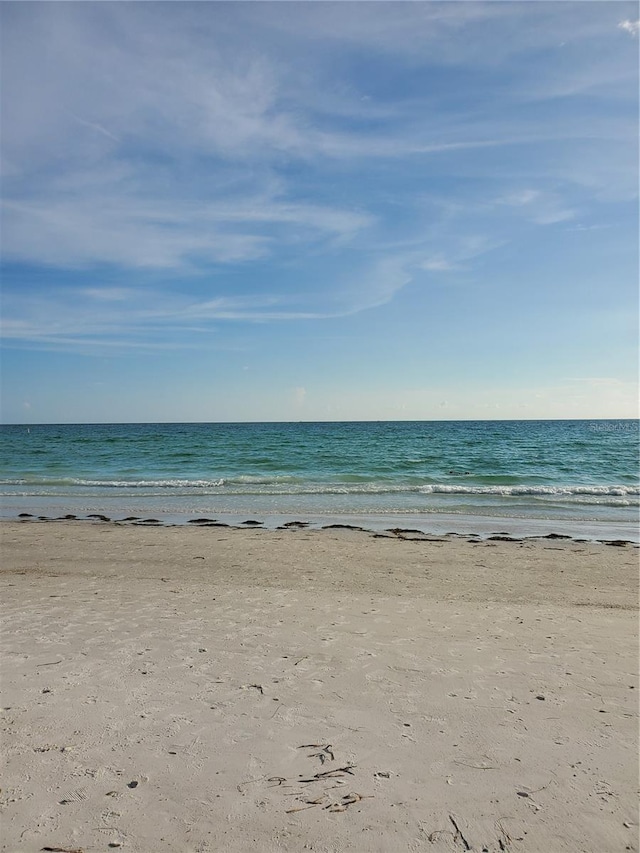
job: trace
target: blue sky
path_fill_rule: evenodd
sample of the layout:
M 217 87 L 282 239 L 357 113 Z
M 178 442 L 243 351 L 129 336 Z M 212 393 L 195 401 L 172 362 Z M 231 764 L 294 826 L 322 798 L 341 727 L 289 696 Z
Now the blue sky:
M 632 417 L 637 416 L 638 280 L 638 4 L 601 2 L 247 2 L 41 3 L 3 2 L 2 7 L 2 409 L 5 422 L 50 422 Z

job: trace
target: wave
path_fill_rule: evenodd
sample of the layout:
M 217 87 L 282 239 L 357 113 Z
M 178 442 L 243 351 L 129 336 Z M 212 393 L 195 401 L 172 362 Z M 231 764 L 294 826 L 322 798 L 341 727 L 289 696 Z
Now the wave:
M 200 494 L 209 492 L 231 494 L 353 494 L 408 494 L 468 497 L 520 497 L 566 499 L 583 499 L 632 498 L 640 496 L 640 487 L 636 485 L 605 484 L 555 485 L 457 485 L 436 483 L 370 482 L 336 481 L 315 482 L 292 476 L 265 476 L 241 475 L 241 476 L 210 479 L 95 479 L 50 477 L 0 479 L 0 489 L 19 488 L 32 490 L 57 488 L 68 489 L 71 494 L 77 489 L 134 490 L 187 491 Z
M 466 486 L 435 484 L 420 486 L 418 490 L 426 494 L 479 495 L 518 496 L 592 496 L 596 497 L 607 496 L 635 496 L 640 495 L 640 487 L 635 486 L 613 485 L 545 486 L 540 485 L 534 486 L 527 485 L 509 486 L 504 485 L 486 486 Z
M 225 485 L 225 479 L 209 480 L 202 479 L 196 480 L 168 479 L 148 480 L 107 480 L 72 478 L 19 478 L 0 480 L 0 486 L 45 487 L 82 487 L 131 489 L 146 488 L 213 488 Z

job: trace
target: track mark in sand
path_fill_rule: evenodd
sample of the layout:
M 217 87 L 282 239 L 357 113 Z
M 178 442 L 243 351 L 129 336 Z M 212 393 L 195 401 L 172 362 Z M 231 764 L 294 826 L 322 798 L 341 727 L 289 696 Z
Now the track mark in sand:
M 498 762 L 486 755 L 482 755 L 479 759 L 471 758 L 468 760 L 454 760 L 454 764 L 480 770 L 496 770 L 500 769 Z
M 62 753 L 69 751 L 72 748 L 68 745 L 61 746 L 54 744 L 44 744 L 44 745 L 32 747 L 33 751 L 39 753 L 43 753 L 51 751 L 58 751 Z
M 308 809 L 318 805 L 322 805 L 323 809 L 332 813 L 341 812 L 346 811 L 348 807 L 364 799 L 373 797 L 373 795 L 362 795 L 356 792 L 352 792 L 337 800 L 330 801 L 325 803 L 328 795 L 324 794 L 314 799 L 302 800 L 306 804 L 286 810 L 285 814 L 290 814 Z
M 463 844 L 464 849 L 468 851 L 472 849 L 471 845 L 469 843 L 461 831 L 457 821 L 453 815 L 449 815 L 449 818 L 454 827 L 456 831 L 454 837 L 454 843 L 459 841 Z
M 80 802 L 87 800 L 87 796 L 86 789 L 79 788 L 75 790 L 64 792 L 62 798 L 59 802 L 59 804 L 64 805 L 68 805 L 73 803 Z
M 476 837 L 472 837 L 470 828 L 463 819 L 454 814 L 449 814 L 448 817 L 455 831 L 444 829 L 437 829 L 427 834 L 427 840 L 432 844 L 436 843 L 442 836 L 449 836 L 452 840 L 454 845 L 466 851 L 480 850 L 484 851 L 495 850 L 495 843 L 482 842 Z M 494 824 L 497 835 L 497 846 L 500 851 L 509 851 L 513 841 L 523 841 L 525 836 L 512 836 L 505 828 L 502 822 L 511 818 L 501 817 Z M 420 828 L 426 835 L 427 831 L 421 822 L 419 822 Z

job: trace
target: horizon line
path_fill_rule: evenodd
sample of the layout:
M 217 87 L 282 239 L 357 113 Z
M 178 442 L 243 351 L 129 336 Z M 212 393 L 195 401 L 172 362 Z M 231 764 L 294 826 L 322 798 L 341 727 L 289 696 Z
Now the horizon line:
M 558 422 L 624 421 L 640 421 L 640 417 L 597 417 L 567 418 L 465 418 L 385 419 L 291 420 L 223 420 L 219 421 L 207 420 L 185 421 L 97 421 L 39 422 L 0 422 L 0 427 L 63 426 L 135 426 L 192 425 L 218 425 L 307 424 L 353 424 L 376 423 L 511 423 Z

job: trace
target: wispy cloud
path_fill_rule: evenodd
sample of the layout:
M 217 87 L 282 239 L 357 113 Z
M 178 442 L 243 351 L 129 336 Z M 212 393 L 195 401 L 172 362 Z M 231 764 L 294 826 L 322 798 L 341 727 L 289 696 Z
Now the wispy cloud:
M 576 213 L 573 209 L 569 208 L 560 196 L 555 192 L 543 191 L 526 188 L 513 191 L 497 199 L 495 204 L 515 208 L 520 215 L 537 225 L 551 225 L 573 219 Z
M 441 256 L 435 256 L 422 262 L 421 267 L 425 270 L 431 272 L 445 272 L 453 270 L 457 268 L 452 262 Z
M 82 118 L 70 112 L 69 115 L 77 122 L 82 125 L 98 132 L 117 143 L 121 140 L 100 124 Z
M 106 346 L 125 352 L 131 348 L 177 347 L 179 341 L 188 339 L 190 347 L 205 343 L 216 336 L 216 325 L 223 322 L 250 323 L 309 321 L 346 317 L 383 304 L 411 280 L 416 266 L 414 257 L 406 255 L 375 260 L 355 273 L 342 275 L 338 287 L 326 293 L 319 293 L 301 281 L 296 289 L 277 291 L 278 281 L 271 281 L 272 291 L 240 295 L 231 293 L 210 297 L 181 291 L 171 286 L 150 291 L 145 288 L 89 287 L 78 290 L 62 287 L 23 300 L 19 294 L 8 294 L 5 299 L 1 331 L 5 341 L 28 342 L 38 347 L 68 349 L 79 345 L 86 351 L 101 351 Z
M 78 193 L 63 195 L 51 193 L 49 197 L 19 202 L 8 199 L 4 203 L 6 212 L 3 240 L 5 257 L 9 259 L 72 267 L 101 263 L 113 263 L 133 268 L 171 269 L 206 262 L 226 263 L 241 262 L 265 256 L 274 240 L 286 243 L 292 240 L 348 239 L 374 221 L 372 216 L 364 212 L 308 203 L 287 203 L 263 196 L 252 198 L 233 197 L 220 203 L 205 201 L 159 198 L 146 199 L 133 188 L 128 195 L 126 189 L 117 195 L 105 189 L 97 196 Z
M 388 304 L 413 280 L 470 271 L 479 259 L 527 233 L 582 217 L 612 197 L 627 199 L 636 194 L 634 122 L 598 100 L 605 95 L 632 102 L 636 94 L 632 45 L 615 30 L 625 4 L 609 14 L 597 4 L 542 4 L 435 3 L 397 4 L 294 4 L 5 4 L 3 11 L 3 157 L 5 170 L 2 245 L 5 262 L 44 270 L 111 271 L 107 279 L 25 295 L 10 286 L 5 308 L 7 338 L 63 344 L 92 336 L 138 346 L 159 333 L 176 335 L 199 319 L 208 332 L 217 322 L 271 322 L 342 317 Z M 618 27 L 637 36 L 637 22 L 625 18 Z
M 83 288 L 78 292 L 82 295 L 100 302 L 119 302 L 131 299 L 134 293 L 131 289 L 120 287 L 104 287 L 100 288 L 94 287 Z

